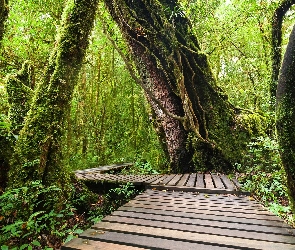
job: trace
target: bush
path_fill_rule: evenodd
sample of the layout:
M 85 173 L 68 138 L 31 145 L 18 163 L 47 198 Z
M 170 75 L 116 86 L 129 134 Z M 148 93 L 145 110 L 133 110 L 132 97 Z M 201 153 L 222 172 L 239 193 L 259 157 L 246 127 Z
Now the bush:
M 283 218 L 288 220 L 291 224 L 293 223 L 289 204 L 286 182 L 286 175 L 281 162 L 278 149 L 278 145 L 276 140 L 266 137 L 259 137 L 252 141 L 248 146 L 248 153 L 241 164 L 237 164 L 237 168 L 242 174 L 239 180 L 243 185 L 243 189 L 252 193 L 254 197 L 261 201 L 270 211 Z
M 4 194 L 0 196 L 0 226 L 0 245 L 2 245 L 2 250 L 7 248 L 20 249 L 30 249 L 43 246 L 48 246 L 57 247 L 61 243 L 60 239 L 67 241 L 77 234 L 82 232 L 82 230 L 78 228 L 79 224 L 73 226 L 71 222 L 75 219 L 76 214 L 76 210 L 70 203 L 66 202 L 62 205 L 57 206 L 60 193 L 63 191 L 54 186 L 46 187 L 43 186 L 40 181 L 36 181 L 25 187 L 7 190 Z M 49 196 L 50 198 L 45 201 L 39 198 Z M 55 196 L 51 194 L 55 192 Z M 45 208 L 52 208 L 48 210 Z
M 137 192 L 131 183 L 110 190 L 105 197 L 93 193 L 87 190 L 82 183 L 75 182 L 73 188 L 75 192 L 69 200 L 65 200 L 63 204 L 59 204 L 60 195 L 62 195 L 62 190 L 55 186 L 45 187 L 38 181 L 33 181 L 29 186 L 13 189 L 8 189 L 5 193 L 0 196 L 0 242 L 1 250 L 12 249 L 51 249 L 60 248 L 62 242 L 68 242 L 82 232 L 92 224 L 97 222 L 103 218 L 103 216 L 110 213 L 135 196 Z M 46 201 L 41 198 L 46 196 Z

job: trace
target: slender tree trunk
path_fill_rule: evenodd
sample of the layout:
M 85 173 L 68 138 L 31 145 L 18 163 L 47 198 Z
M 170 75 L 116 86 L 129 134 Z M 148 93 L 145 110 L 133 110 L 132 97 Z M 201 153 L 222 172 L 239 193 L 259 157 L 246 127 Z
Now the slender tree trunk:
M 286 13 L 295 2 L 295 0 L 285 0 L 281 2 L 281 3 L 275 11 L 273 15 L 272 22 L 272 75 L 270 87 L 270 93 L 273 100 L 275 99 L 280 69 L 281 65 L 282 55 L 282 27 L 283 19 Z
M 7 173 L 9 169 L 9 165 L 8 160 L 11 156 L 12 146 L 8 139 L 7 138 L 8 129 L 7 128 L 7 132 L 5 128 L 4 132 L 0 130 L 0 146 L 1 144 L 0 153 L 0 195 L 6 186 L 7 182 Z M 1 47 L 1 41 L 2 41 L 5 29 L 5 21 L 7 20 L 8 16 L 9 9 L 8 8 L 8 0 L 0 0 L 0 49 Z
M 291 204 L 293 212 L 295 213 L 295 151 L 294 153 L 295 145 L 295 100 L 295 31 L 295 25 L 292 31 L 284 58 L 278 82 L 277 94 L 276 107 L 276 114 L 277 118 L 276 122 L 277 134 L 280 147 L 280 151 L 281 157 L 287 176 L 287 183 L 291 200 Z
M 140 78 L 136 80 L 144 89 L 148 100 L 157 118 L 160 127 L 158 130 L 164 132 L 167 149 L 169 153 L 172 172 L 186 172 L 194 170 L 193 165 L 206 170 L 214 169 L 225 170 L 232 168 L 230 161 L 235 162 L 239 156 L 241 144 L 237 144 L 238 136 L 234 134 L 238 129 L 236 111 L 227 100 L 226 96 L 217 86 L 208 63 L 206 55 L 201 52 L 197 39 L 193 34 L 191 24 L 175 0 L 157 0 L 153 1 L 143 0 L 115 0 L 104 2 L 110 13 L 120 28 L 131 50 Z M 135 76 L 131 65 L 128 66 L 131 75 Z
M 21 132 L 15 148 L 15 152 L 12 161 L 9 182 L 11 186 L 22 186 L 31 181 L 37 180 L 41 180 L 44 185 L 51 185 L 66 186 L 68 178 L 67 172 L 61 161 L 61 143 L 66 116 L 64 115 L 69 111 L 73 91 L 77 81 L 77 77 L 83 61 L 88 43 L 89 35 L 92 29 L 98 0 L 69 0 L 63 14 L 61 28 L 56 40 L 56 46 L 50 58 L 48 67 L 45 72 L 44 78 L 38 87 L 35 94 L 31 108 L 26 118 L 26 122 Z
M 0 41 L 1 43 L 4 34 L 5 26 L 5 21 L 7 20 L 9 11 L 8 4 L 8 0 L 0 0 Z

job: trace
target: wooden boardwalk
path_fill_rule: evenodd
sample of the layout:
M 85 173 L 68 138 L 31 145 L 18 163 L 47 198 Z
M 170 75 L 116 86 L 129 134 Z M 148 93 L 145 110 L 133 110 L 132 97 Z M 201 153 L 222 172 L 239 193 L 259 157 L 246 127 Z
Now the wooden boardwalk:
M 229 179 L 226 175 L 220 174 L 203 174 L 199 173 L 183 174 L 178 174 L 154 175 L 127 175 L 107 174 L 103 174 L 96 170 L 92 171 L 89 169 L 86 171 L 76 171 L 76 176 L 80 179 L 88 181 L 107 182 L 124 183 L 131 182 L 136 185 L 143 185 L 151 189 L 153 188 L 178 191 L 195 192 L 194 191 L 210 193 L 219 193 L 238 194 L 242 193 L 240 190 L 240 185 L 236 179 Z
M 204 250 L 226 249 L 255 250 L 259 249 L 272 250 L 295 250 L 295 230 L 274 215 L 264 209 L 260 204 L 249 197 L 247 193 L 241 191 L 238 181 L 221 174 L 203 174 L 199 173 L 164 175 L 124 175 L 104 174 L 113 167 L 108 166 L 99 168 L 76 171 L 76 176 L 81 180 L 93 182 L 113 182 L 117 183 L 132 182 L 136 185 L 145 185 L 147 190 L 93 226 L 65 245 L 61 249 L 81 249 L 90 250 L 99 249 L 112 250 L 116 249 L 121 250 L 155 249 L 162 250 L 187 250 L 191 249 Z M 116 168 L 120 165 L 111 165 Z
M 101 222 L 94 225 L 79 236 L 65 245 L 61 249 L 83 249 L 87 250 L 94 249 L 118 250 L 155 249 L 183 250 L 188 249 L 207 250 L 236 249 L 247 250 L 251 249 L 280 250 L 295 250 L 295 231 L 280 219 L 264 209 L 261 205 L 245 196 L 239 196 L 228 194 L 205 194 L 196 192 L 162 191 L 148 189 L 110 215 L 104 218 Z

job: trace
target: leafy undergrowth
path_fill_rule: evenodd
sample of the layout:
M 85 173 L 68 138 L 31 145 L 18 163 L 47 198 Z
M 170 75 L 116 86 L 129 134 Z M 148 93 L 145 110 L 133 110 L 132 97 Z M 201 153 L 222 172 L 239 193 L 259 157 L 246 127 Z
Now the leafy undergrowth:
M 105 195 L 94 194 L 86 189 L 83 184 L 76 182 L 73 187 L 74 193 L 70 199 L 66 200 L 60 205 L 59 198 L 63 191 L 55 186 L 44 187 L 38 180 L 25 187 L 8 190 L 0 196 L 0 242 L 1 250 L 12 249 L 59 249 L 63 243 L 68 242 L 93 224 L 99 221 L 105 216 L 135 196 L 138 192 L 131 183 L 112 189 Z M 40 197 L 47 197 L 46 202 L 40 199 Z
M 280 217 L 293 227 L 295 227 L 294 215 L 290 209 L 286 183 L 286 174 L 282 166 L 279 155 L 277 142 L 269 138 L 258 137 L 251 143 L 249 145 L 248 155 L 243 163 L 238 165 L 238 170 L 242 173 L 239 178 L 240 183 L 242 183 L 244 190 L 251 192 L 254 198 L 259 201 L 272 212 Z
M 133 166 L 123 169 L 120 172 L 120 174 L 159 174 L 159 172 L 153 168 L 150 162 L 144 161 L 137 161 Z

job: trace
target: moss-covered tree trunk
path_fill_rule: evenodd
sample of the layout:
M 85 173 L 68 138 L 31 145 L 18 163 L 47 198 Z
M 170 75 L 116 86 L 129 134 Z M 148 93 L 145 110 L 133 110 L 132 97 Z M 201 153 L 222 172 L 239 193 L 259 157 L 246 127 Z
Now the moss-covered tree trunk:
M 8 139 L 7 138 L 7 130 L 6 125 L 3 129 L 2 121 L 0 118 L 0 171 L 0 195 L 2 191 L 6 186 L 7 180 L 7 172 L 9 168 L 8 159 L 11 155 L 11 145 Z M 8 4 L 8 0 L 0 0 L 0 49 L 1 47 L 1 42 L 3 38 L 5 27 L 5 21 L 7 20 L 9 11 Z
M 21 70 L 17 74 L 13 74 L 8 76 L 6 82 L 6 88 L 8 96 L 9 108 L 9 117 L 11 124 L 10 130 L 14 135 L 18 135 L 20 130 L 23 126 L 24 120 L 30 108 L 31 100 L 33 95 L 34 81 L 35 83 L 34 74 L 34 70 L 32 66 L 28 60 L 23 65 Z
M 227 100 L 226 96 L 217 86 L 212 74 L 206 55 L 201 51 L 197 39 L 193 34 L 191 25 L 176 0 L 157 0 L 153 1 L 143 0 L 117 0 L 109 1 L 105 0 L 105 4 L 113 18 L 120 28 L 128 44 L 133 57 L 148 100 L 157 118 L 160 134 L 164 135 L 173 173 L 174 172 L 185 172 L 193 170 L 195 165 L 198 169 L 208 170 L 212 169 L 225 170 L 232 168 L 231 163 L 237 161 L 241 149 L 238 138 L 241 134 L 235 134 L 239 129 L 237 122 L 239 118 L 236 111 Z
M 6 88 L 8 96 L 9 108 L 9 112 L 10 126 L 0 126 L 0 142 L 1 146 L 0 151 L 0 190 L 5 188 L 7 184 L 8 178 L 8 172 L 10 167 L 9 162 L 12 156 L 14 143 L 22 127 L 23 127 L 24 119 L 30 107 L 31 99 L 33 95 L 34 75 L 33 68 L 27 60 L 23 65 L 22 69 L 16 74 L 9 75 L 6 80 Z
M 27 115 L 24 127 L 21 131 L 15 147 L 15 152 L 13 156 L 9 178 L 9 182 L 10 186 L 21 186 L 33 180 L 41 180 L 44 185 L 54 185 L 62 186 L 67 184 L 67 175 L 66 170 L 61 161 L 61 143 L 66 117 L 65 115 L 69 109 L 73 91 L 77 81 L 77 77 L 83 61 L 88 44 L 88 40 L 93 26 L 98 0 L 69 0 L 63 14 L 61 28 L 57 36 L 55 49 L 53 51 L 49 60 L 49 64 L 44 74 L 44 79 L 38 86 L 35 93 L 30 110 Z
M 295 128 L 295 67 L 295 27 L 294 25 L 289 41 L 282 65 L 278 82 L 276 105 L 276 113 L 277 119 L 276 121 L 277 133 L 280 149 L 281 158 L 287 175 L 287 183 L 289 190 L 293 212 L 295 212 Z
M 2 39 L 4 34 L 5 21 L 7 20 L 8 16 L 9 9 L 8 6 L 8 0 L 0 0 L 0 43 Z
M 281 2 L 281 3 L 275 11 L 272 18 L 272 75 L 270 87 L 270 93 L 272 98 L 275 99 L 280 69 L 281 65 L 282 53 L 282 27 L 283 19 L 285 15 L 292 5 L 295 4 L 295 0 L 285 0 Z

